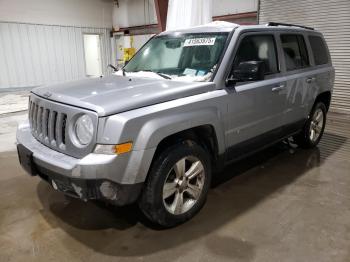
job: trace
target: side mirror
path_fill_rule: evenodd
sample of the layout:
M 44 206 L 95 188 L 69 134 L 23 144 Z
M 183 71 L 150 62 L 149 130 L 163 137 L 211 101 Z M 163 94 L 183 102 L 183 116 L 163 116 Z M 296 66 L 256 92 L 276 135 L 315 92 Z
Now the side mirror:
M 226 86 L 231 86 L 237 83 L 238 82 L 255 81 L 262 80 L 264 79 L 265 71 L 265 65 L 263 61 L 245 61 L 245 62 L 238 63 L 240 64 L 233 70 L 232 76 L 226 80 Z

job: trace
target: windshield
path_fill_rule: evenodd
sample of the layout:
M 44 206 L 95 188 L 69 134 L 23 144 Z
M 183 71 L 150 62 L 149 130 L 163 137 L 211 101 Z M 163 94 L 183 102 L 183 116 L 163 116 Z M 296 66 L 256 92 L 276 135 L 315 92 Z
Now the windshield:
M 228 33 L 207 33 L 205 34 L 187 34 L 176 36 L 173 35 L 156 37 L 149 41 L 130 61 L 124 68 L 126 73 L 139 72 L 152 72 L 159 77 L 168 78 L 179 80 L 200 81 L 209 81 L 216 67 L 224 48 Z

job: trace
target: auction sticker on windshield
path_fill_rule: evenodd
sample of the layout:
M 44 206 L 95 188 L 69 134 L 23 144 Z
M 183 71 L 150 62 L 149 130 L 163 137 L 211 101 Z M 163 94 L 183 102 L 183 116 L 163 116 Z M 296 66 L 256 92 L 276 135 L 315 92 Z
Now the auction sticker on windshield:
M 214 45 L 215 41 L 216 38 L 214 37 L 212 38 L 196 38 L 186 39 L 184 43 L 184 47 L 191 46 L 200 46 L 207 45 L 209 46 Z

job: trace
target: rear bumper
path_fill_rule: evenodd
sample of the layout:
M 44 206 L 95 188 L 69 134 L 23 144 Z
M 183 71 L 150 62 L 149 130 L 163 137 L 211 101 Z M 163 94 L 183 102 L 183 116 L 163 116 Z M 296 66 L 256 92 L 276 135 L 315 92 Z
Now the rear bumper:
M 114 155 L 90 154 L 80 160 L 53 150 L 38 142 L 31 134 L 30 129 L 28 124 L 21 124 L 17 131 L 17 149 L 20 162 L 22 167 L 31 175 L 37 175 L 49 183 L 56 189 L 68 195 L 79 198 L 83 200 L 88 200 L 92 199 L 108 201 L 116 205 L 125 205 L 136 201 L 142 189 L 143 183 L 134 181 L 134 183 L 121 183 L 117 180 L 122 180 L 125 175 L 123 167 L 124 159 Z

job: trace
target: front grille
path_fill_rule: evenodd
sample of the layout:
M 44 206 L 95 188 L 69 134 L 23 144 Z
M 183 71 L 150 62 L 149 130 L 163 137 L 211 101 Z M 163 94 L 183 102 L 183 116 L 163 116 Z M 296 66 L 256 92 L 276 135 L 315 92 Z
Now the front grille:
M 54 150 L 71 156 L 77 158 L 82 158 L 93 151 L 95 145 L 96 133 L 98 122 L 98 117 L 95 112 L 88 110 L 45 99 L 35 94 L 31 94 L 29 102 L 29 121 L 33 137 L 41 143 Z M 84 114 L 89 115 L 93 121 L 94 129 L 93 140 L 89 145 L 85 146 L 78 144 L 76 140 L 74 140 L 73 126 L 77 119 Z
M 55 111 L 49 108 L 46 108 L 33 101 L 29 101 L 29 120 L 33 136 L 43 143 L 48 144 L 54 147 L 60 148 L 61 150 L 65 150 L 66 144 L 66 128 L 67 114 L 60 112 Z

